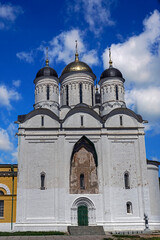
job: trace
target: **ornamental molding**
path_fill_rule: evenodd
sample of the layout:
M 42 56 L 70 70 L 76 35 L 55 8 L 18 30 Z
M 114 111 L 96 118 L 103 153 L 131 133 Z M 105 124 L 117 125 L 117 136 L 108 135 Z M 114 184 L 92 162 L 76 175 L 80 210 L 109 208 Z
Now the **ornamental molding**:
M 12 194 L 10 193 L 10 189 L 8 188 L 9 187 L 4 184 L 1 184 L 0 182 L 0 188 L 4 188 L 2 189 L 6 190 L 7 194 L 8 195 Z

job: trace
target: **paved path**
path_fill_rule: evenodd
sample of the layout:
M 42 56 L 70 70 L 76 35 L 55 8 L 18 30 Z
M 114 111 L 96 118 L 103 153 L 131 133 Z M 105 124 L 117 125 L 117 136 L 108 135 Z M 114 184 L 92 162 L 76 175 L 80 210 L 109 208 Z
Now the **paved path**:
M 113 238 L 110 236 L 95 236 L 97 235 L 91 236 L 64 236 L 66 235 L 57 236 L 51 235 L 53 236 L 2 236 L 1 235 L 0 240 L 103 240 L 103 239 L 108 237 L 109 238 Z

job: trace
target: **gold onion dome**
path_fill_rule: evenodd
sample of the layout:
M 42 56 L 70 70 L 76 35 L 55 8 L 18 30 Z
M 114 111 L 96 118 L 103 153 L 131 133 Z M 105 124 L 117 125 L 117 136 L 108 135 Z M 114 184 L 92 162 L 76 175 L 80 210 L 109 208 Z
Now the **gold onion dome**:
M 64 68 L 62 72 L 61 77 L 65 74 L 73 73 L 78 72 L 85 72 L 91 74 L 95 79 L 95 74 L 94 76 L 92 69 L 85 63 L 81 61 L 79 61 L 79 55 L 77 51 L 77 44 L 76 46 L 75 61 L 74 61 L 70 63 Z
M 74 72 L 88 72 L 93 73 L 91 68 L 85 63 L 78 60 L 77 62 L 75 58 L 75 60 L 76 61 L 72 62 L 66 66 L 62 72 L 61 76 L 62 75 L 63 75 L 67 73 Z

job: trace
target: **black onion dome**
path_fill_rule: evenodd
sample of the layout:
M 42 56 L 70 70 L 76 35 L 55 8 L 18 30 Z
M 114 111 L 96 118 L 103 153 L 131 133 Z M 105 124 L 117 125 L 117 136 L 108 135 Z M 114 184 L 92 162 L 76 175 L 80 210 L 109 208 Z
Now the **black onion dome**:
M 59 78 L 58 77 L 58 75 L 56 71 L 52 68 L 48 66 L 46 66 L 44 67 L 37 72 L 36 77 L 36 78 L 43 77 L 51 76 Z
M 113 67 L 110 67 L 107 69 L 101 74 L 100 79 L 104 78 L 113 77 L 118 77 L 123 79 L 123 76 L 121 72 L 117 69 Z

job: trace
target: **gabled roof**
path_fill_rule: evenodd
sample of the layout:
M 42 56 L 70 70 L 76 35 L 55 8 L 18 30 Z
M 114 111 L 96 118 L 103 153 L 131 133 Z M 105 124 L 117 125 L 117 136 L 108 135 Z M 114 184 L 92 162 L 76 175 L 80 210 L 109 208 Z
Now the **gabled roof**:
M 110 117 L 111 117 L 118 114 L 124 114 L 130 116 L 134 118 L 139 122 L 142 123 L 143 121 L 142 117 L 131 110 L 127 108 L 117 108 L 113 110 L 106 115 L 102 118 L 104 122 Z
M 86 104 L 82 103 L 78 104 L 66 114 L 65 118 L 61 121 L 64 122 L 65 122 L 66 119 L 71 116 L 75 114 L 76 113 L 82 112 L 80 113 L 86 113 L 90 115 L 94 118 L 98 120 L 98 121 L 102 123 L 102 119 L 101 118 L 98 114 L 97 112 L 96 112 Z
M 18 115 L 18 122 L 22 123 L 31 118 L 37 115 L 42 114 L 47 115 L 53 119 L 54 119 L 59 122 L 59 119 L 57 115 L 50 110 L 45 108 L 40 108 L 36 109 L 32 111 L 25 115 Z

